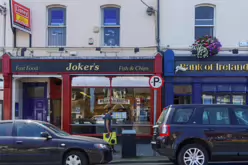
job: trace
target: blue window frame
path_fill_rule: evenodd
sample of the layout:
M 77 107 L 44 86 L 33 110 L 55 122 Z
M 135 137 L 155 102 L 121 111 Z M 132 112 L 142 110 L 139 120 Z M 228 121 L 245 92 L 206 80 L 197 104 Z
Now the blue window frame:
M 52 8 L 49 8 L 48 11 L 48 46 L 66 46 L 66 9 L 61 7 L 56 7 Z
M 214 8 L 210 6 L 199 6 L 195 8 L 195 39 L 197 39 L 205 35 L 213 36 L 214 34 Z
M 102 36 L 103 34 L 102 45 L 105 46 L 120 46 L 120 8 L 114 7 L 105 7 L 107 8 L 102 8 Z

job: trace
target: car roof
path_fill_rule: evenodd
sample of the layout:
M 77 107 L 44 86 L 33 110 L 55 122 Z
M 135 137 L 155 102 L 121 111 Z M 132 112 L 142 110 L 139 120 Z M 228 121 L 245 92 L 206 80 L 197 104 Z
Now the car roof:
M 172 104 L 168 106 L 171 107 L 183 107 L 181 106 L 186 107 L 190 107 L 194 106 L 197 107 L 202 106 L 207 107 L 216 106 L 214 107 L 219 106 L 225 106 L 240 107 L 244 107 L 248 108 L 248 105 L 242 105 L 228 104 Z
M 38 123 L 43 124 L 47 122 L 36 120 L 23 120 L 19 119 L 17 120 L 1 120 L 0 123 L 13 122 L 25 122 Z

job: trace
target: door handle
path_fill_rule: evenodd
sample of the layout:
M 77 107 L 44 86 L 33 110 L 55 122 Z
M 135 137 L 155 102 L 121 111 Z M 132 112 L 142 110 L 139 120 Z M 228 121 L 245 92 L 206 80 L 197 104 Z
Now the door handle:
M 16 141 L 16 144 L 22 144 L 24 142 L 22 141 Z

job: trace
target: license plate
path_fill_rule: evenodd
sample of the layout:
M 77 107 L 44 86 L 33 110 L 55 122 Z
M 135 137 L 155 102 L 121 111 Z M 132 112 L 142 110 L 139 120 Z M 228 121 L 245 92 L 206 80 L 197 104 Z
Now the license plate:
M 156 144 L 156 141 L 151 141 L 151 144 Z

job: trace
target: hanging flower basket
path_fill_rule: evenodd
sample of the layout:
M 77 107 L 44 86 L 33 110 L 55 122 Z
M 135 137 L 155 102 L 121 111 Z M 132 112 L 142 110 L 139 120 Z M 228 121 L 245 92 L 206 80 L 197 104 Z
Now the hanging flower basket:
M 216 55 L 219 53 L 220 49 L 222 46 L 218 39 L 215 37 L 210 36 L 206 35 L 206 36 L 201 37 L 195 41 L 195 43 L 191 46 L 193 46 L 193 50 L 192 51 L 194 55 L 198 58 L 205 58 Z

